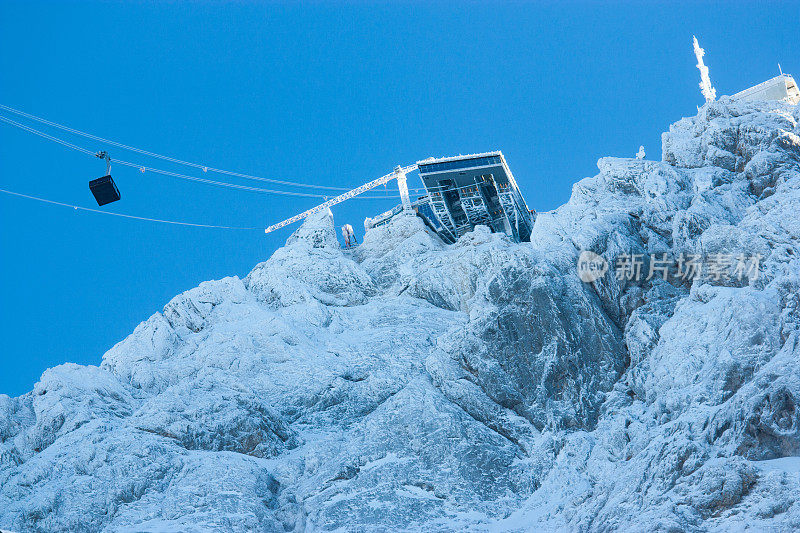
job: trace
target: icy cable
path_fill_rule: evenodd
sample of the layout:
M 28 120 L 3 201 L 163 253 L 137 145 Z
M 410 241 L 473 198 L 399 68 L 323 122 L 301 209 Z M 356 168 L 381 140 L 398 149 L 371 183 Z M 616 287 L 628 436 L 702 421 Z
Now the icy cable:
M 145 150 L 101 137 L 73 128 L 31 114 L 5 105 L 0 104 L 0 109 L 55 128 L 80 136 L 140 154 L 178 164 L 200 169 L 205 173 L 212 172 L 240 178 L 288 186 L 323 190 L 344 191 L 350 190 L 346 187 L 336 187 L 310 184 L 255 176 L 211 167 L 207 165 L 190 162 Z
M 148 171 L 158 174 L 220 187 L 225 187 L 252 192 L 300 197 L 320 198 L 326 199 L 328 195 L 261 188 L 207 179 L 169 171 L 115 158 L 114 163 L 134 168 L 143 173 Z M 66 147 L 94 157 L 96 152 L 79 146 L 36 129 L 0 115 L 0 121 L 59 144 Z M 397 199 L 400 195 L 383 195 L 381 196 L 362 196 L 361 199 Z
M 263 231 L 264 227 L 243 227 L 203 224 L 167 220 L 136 216 L 84 207 L 24 194 L 4 189 L 0 189 L 2 193 L 14 196 L 38 201 L 49 204 L 72 208 L 78 210 L 109 215 L 131 219 L 177 225 L 205 228 L 225 229 L 236 230 L 256 230 Z

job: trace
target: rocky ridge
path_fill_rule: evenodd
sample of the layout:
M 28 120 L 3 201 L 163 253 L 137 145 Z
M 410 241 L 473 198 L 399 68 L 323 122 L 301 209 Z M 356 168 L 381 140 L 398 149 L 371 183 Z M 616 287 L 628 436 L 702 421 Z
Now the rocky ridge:
M 20 531 L 299 531 L 303 530 L 662 531 L 794 530 L 800 528 L 800 381 L 799 354 L 800 111 L 778 103 L 744 103 L 722 99 L 675 123 L 663 137 L 663 162 L 603 157 L 597 176 L 576 182 L 568 204 L 538 216 L 530 243 L 516 244 L 482 226 L 447 247 L 416 218 L 400 217 L 367 233 L 361 246 L 351 252 L 339 249 L 330 212 L 306 221 L 274 255 L 245 276 L 207 282 L 178 296 L 105 354 L 99 367 L 66 364 L 47 370 L 31 392 L 15 399 L 0 394 L 0 527 Z M 759 274 L 738 275 L 734 267 L 692 278 L 617 279 L 612 272 L 589 284 L 576 276 L 576 258 L 587 249 L 605 257 L 613 267 L 619 258 L 640 253 L 647 273 L 651 255 L 671 258 L 675 270 L 680 255 L 761 257 Z

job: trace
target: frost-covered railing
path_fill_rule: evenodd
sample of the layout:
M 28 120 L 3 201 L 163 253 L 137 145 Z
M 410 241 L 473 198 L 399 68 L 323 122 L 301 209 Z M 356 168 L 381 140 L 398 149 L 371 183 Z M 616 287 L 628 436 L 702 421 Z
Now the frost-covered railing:
M 364 223 L 366 231 L 386 220 L 400 213 L 403 209 L 403 205 L 397 205 L 391 209 L 374 217 L 367 217 Z

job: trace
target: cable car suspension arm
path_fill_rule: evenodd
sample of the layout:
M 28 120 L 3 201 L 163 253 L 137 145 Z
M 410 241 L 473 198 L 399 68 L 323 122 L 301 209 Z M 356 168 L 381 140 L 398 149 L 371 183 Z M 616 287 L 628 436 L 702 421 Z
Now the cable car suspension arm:
M 371 189 L 384 184 L 390 181 L 417 169 L 417 165 L 413 164 L 405 167 L 398 167 L 391 173 L 371 181 L 331 199 L 317 206 L 292 217 L 270 226 L 265 229 L 266 234 L 308 217 L 309 216 L 329 208 L 334 205 L 341 203 Z

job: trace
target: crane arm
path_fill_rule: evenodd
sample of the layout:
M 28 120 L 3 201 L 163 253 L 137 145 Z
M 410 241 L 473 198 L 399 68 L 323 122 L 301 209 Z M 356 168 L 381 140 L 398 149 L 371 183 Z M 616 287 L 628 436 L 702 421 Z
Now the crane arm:
M 292 217 L 270 226 L 265 229 L 266 234 L 308 217 L 309 216 L 354 197 L 378 186 L 397 178 L 400 174 L 404 175 L 417 169 L 417 165 L 413 164 L 402 168 L 400 166 L 391 173 L 371 181 L 335 197 L 317 206 Z

